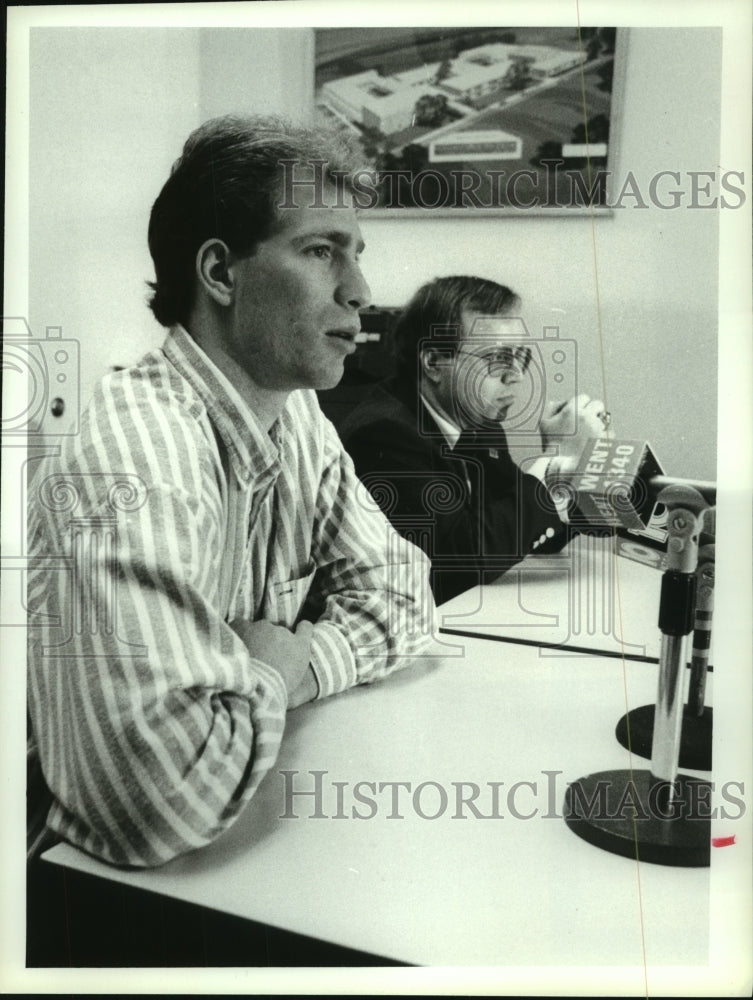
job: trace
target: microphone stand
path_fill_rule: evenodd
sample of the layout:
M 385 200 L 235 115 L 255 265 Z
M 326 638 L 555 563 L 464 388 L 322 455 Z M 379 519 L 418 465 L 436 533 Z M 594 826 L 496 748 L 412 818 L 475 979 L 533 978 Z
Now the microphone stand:
M 693 627 L 699 535 L 706 502 L 698 491 L 682 484 L 663 489 L 658 498 L 668 509 L 667 567 L 663 575 L 658 622 L 662 635 L 657 696 L 654 717 L 650 770 L 615 770 L 593 773 L 570 784 L 565 794 L 564 817 L 568 826 L 581 838 L 615 854 L 664 865 L 706 868 L 710 863 L 711 783 L 678 773 L 683 704 L 683 684 L 687 637 Z
M 679 766 L 699 770 L 711 771 L 712 764 L 713 708 L 704 705 L 710 646 L 714 593 L 715 561 L 715 545 L 700 544 L 695 575 L 696 584 L 693 639 L 688 697 L 682 716 L 679 757 Z M 650 759 L 652 755 L 655 709 L 654 705 L 645 705 L 627 712 L 617 723 L 615 734 L 618 741 L 633 753 Z M 703 513 L 703 531 L 700 541 L 714 537 L 714 508 L 707 508 Z

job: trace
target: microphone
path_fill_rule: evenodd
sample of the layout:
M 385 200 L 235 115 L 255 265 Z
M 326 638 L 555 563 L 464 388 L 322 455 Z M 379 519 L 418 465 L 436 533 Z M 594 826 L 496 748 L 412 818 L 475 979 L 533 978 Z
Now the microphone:
M 688 707 L 695 717 L 702 717 L 704 710 L 706 678 L 708 669 L 712 627 L 714 595 L 715 563 L 715 546 L 711 544 L 702 544 L 699 548 L 697 568 L 696 572 L 697 582 L 690 680 L 688 698 Z
M 711 766 L 713 710 L 704 704 L 710 645 L 713 598 L 715 511 L 716 484 L 666 476 L 648 442 L 602 438 L 588 440 L 578 460 L 553 459 L 546 477 L 553 499 L 567 498 L 570 524 L 581 530 L 614 532 L 616 553 L 663 571 L 660 623 L 662 634 L 662 658 L 672 662 L 661 669 L 677 680 L 676 665 L 685 654 L 680 639 L 694 631 L 688 702 L 679 715 L 676 701 L 672 705 L 672 727 L 682 726 L 669 737 L 668 709 L 659 703 L 631 710 L 617 723 L 617 740 L 638 754 L 650 756 L 671 745 L 683 766 L 707 771 Z M 674 564 L 685 541 L 671 536 L 670 506 L 687 504 L 689 517 L 696 519 L 698 535 L 692 542 L 694 565 L 679 572 Z M 664 778 L 674 769 L 669 761 L 661 761 L 660 774 Z M 664 727 L 656 748 L 657 725 Z
M 575 465 L 567 460 L 554 458 L 547 473 L 547 482 L 554 499 L 569 502 L 569 522 L 576 528 L 623 529 L 640 532 L 647 530 L 659 493 L 665 488 L 675 486 L 693 488 L 708 503 L 714 505 L 716 498 L 716 483 L 666 476 L 650 445 L 645 441 L 604 438 L 589 439 Z
M 662 581 L 659 615 L 661 647 L 656 705 L 650 706 L 652 726 L 649 770 L 631 768 L 591 773 L 569 785 L 565 797 L 565 821 L 576 835 L 605 850 L 641 861 L 675 866 L 708 867 L 710 863 L 711 783 L 679 773 L 683 721 L 688 715 L 682 699 L 685 646 L 694 621 L 699 542 L 708 503 L 699 492 L 686 486 L 673 485 L 662 490 L 657 498 L 668 510 L 667 559 Z M 593 804 L 601 790 L 606 792 L 605 801 L 594 811 Z M 631 726 L 627 726 L 627 747 L 632 751 Z M 626 815 L 624 807 L 629 800 L 630 807 Z M 645 714 L 645 709 L 633 710 Z
M 667 613 L 684 606 L 687 617 L 683 631 L 688 634 L 692 625 L 693 630 L 687 702 L 683 707 L 679 748 L 679 766 L 701 770 L 712 770 L 712 750 L 713 708 L 704 704 L 711 642 L 714 591 L 715 527 L 716 513 L 714 507 L 701 509 L 701 496 L 696 490 L 696 511 L 701 511 L 698 522 L 697 559 L 693 582 L 687 574 L 683 579 L 685 588 L 693 588 L 693 599 L 689 603 L 684 591 L 675 591 L 673 598 L 665 594 L 663 581 L 662 594 L 665 610 L 660 622 L 667 617 Z M 630 710 L 618 722 L 615 734 L 621 744 L 640 756 L 651 757 L 656 714 L 654 705 L 645 705 Z M 676 541 L 660 558 L 656 568 L 665 570 L 665 579 L 678 550 Z M 672 499 L 669 489 L 663 496 Z M 694 492 L 683 489 L 689 496 Z

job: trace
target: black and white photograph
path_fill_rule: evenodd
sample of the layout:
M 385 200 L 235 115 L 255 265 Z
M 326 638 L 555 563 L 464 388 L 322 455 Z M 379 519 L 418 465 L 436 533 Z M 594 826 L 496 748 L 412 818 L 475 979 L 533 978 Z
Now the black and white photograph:
M 0 987 L 5 992 L 667 996 L 749 996 L 753 983 L 753 580 L 753 314 L 751 308 L 751 12 L 747 4 L 557 2 L 440 4 L 276 1 L 220 4 L 9 6 L 6 14 L 7 66 L 2 468 L 3 819 Z

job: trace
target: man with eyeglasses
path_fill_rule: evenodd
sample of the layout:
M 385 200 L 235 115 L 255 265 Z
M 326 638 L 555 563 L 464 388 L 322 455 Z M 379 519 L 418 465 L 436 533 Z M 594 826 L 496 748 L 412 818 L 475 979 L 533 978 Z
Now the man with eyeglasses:
M 557 551 L 568 539 L 567 519 L 543 481 L 552 456 L 543 454 L 523 471 L 510 455 L 503 423 L 523 409 L 520 396 L 532 356 L 531 347 L 521 342 L 518 296 L 505 286 L 474 276 L 441 277 L 420 287 L 399 317 L 392 335 L 396 358 L 396 377 L 379 387 L 346 418 L 339 431 L 360 477 L 399 532 L 422 547 L 432 559 L 432 587 L 438 604 L 500 573 L 532 552 Z M 562 457 L 579 456 L 587 439 L 603 435 L 607 419 L 602 402 L 581 394 L 568 402 L 549 401 L 540 408 L 539 430 L 543 448 Z

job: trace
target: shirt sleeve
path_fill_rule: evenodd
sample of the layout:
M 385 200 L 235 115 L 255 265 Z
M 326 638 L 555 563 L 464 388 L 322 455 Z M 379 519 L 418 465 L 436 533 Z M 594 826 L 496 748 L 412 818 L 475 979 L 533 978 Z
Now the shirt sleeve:
M 325 469 L 319 489 L 313 538 L 313 558 L 318 567 L 312 597 L 319 610 L 313 633 L 311 662 L 319 688 L 319 699 L 357 684 L 370 683 L 414 662 L 416 658 L 427 654 L 435 629 L 435 607 L 429 581 L 430 562 L 422 550 L 398 534 L 383 514 L 376 500 L 357 478 L 351 458 L 343 448 L 332 425 L 325 421 Z
M 223 510 L 221 481 L 210 448 L 191 424 L 164 416 L 140 425 L 138 400 L 115 415 L 113 397 L 98 402 L 96 432 L 77 444 L 71 458 L 42 468 L 35 478 L 29 523 L 32 563 L 28 592 L 30 614 L 29 705 L 42 768 L 53 798 L 47 824 L 60 835 L 91 854 L 120 865 L 151 866 L 208 843 L 233 822 L 277 756 L 288 702 L 284 682 L 276 669 L 252 657 L 219 614 L 218 584 L 222 556 Z

